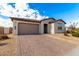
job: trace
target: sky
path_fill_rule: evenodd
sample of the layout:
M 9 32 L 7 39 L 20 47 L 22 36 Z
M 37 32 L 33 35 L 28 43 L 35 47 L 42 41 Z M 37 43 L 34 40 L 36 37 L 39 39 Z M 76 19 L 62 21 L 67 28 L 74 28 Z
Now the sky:
M 40 20 L 46 18 L 55 18 L 56 20 L 61 19 L 65 21 L 66 22 L 66 26 L 69 26 L 71 21 L 71 23 L 76 22 L 74 23 L 78 22 L 77 28 L 78 26 L 79 28 L 79 4 L 77 3 L 27 3 L 29 4 L 25 3 L 3 3 L 1 4 L 0 5 L 0 26 L 8 27 L 12 27 L 13 26 L 12 22 L 9 17 L 15 17 L 26 18 Z

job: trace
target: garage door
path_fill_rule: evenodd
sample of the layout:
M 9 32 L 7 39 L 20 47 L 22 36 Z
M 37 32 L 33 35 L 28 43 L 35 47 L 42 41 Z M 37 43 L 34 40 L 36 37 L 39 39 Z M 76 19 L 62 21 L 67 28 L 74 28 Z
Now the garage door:
M 23 23 L 19 23 L 18 28 L 18 34 L 20 35 L 33 34 L 38 34 L 39 32 L 39 25 L 37 24 L 29 24 Z

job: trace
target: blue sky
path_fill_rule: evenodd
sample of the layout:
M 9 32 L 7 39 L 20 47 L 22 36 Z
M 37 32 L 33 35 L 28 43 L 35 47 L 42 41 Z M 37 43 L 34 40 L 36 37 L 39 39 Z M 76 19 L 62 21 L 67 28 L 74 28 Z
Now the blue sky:
M 40 18 L 44 16 L 46 17 L 58 19 L 63 19 L 67 24 L 68 26 L 69 24 L 69 23 L 74 21 L 75 23 L 75 21 L 78 22 L 79 22 L 79 4 L 77 3 L 30 3 L 27 5 L 28 6 L 23 8 L 27 8 L 29 6 L 28 10 L 29 8 L 30 10 L 29 14 L 30 13 L 31 13 L 35 11 L 37 14 L 38 12 L 38 18 Z M 1 19 L 5 19 L 7 21 L 8 20 L 8 16 L 4 15 L 3 13 L 2 15 L 0 11 L 0 17 Z M 13 8 L 14 8 L 16 7 L 16 3 L 10 3 L 6 4 L 9 5 Z M 2 6 L 0 6 L 1 8 L 0 9 L 2 9 Z M 21 12 L 20 14 L 22 14 Z M 20 3 L 20 5 L 21 5 L 21 4 Z M 3 9 L 4 9 L 4 8 L 3 7 Z M 8 9 L 8 8 L 7 7 L 7 9 Z M 24 13 L 25 13 L 25 12 L 24 11 Z
M 44 15 L 58 19 L 62 19 L 67 22 L 69 20 L 77 20 L 78 19 L 79 21 L 79 4 L 75 3 L 69 3 L 71 4 L 67 3 L 43 3 L 45 4 L 41 3 L 37 4 L 39 3 L 34 4 L 36 3 L 32 3 L 30 4 L 29 4 L 31 8 L 39 10 L 39 12 L 43 15 Z

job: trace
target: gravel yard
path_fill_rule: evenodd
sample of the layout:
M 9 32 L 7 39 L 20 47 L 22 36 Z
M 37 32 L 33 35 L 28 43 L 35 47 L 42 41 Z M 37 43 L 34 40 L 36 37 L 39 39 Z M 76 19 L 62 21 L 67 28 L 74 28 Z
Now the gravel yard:
M 16 42 L 17 44 L 16 40 L 12 39 L 8 39 L 4 40 L 0 40 L 0 56 L 13 56 L 17 55 L 17 46 Z

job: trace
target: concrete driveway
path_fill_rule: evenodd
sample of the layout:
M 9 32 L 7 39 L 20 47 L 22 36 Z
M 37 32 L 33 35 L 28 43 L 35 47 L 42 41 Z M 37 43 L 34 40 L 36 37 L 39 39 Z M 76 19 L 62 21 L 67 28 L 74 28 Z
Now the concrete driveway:
M 74 48 L 76 47 L 76 45 L 68 42 L 62 41 L 64 40 L 59 40 L 48 35 L 18 35 L 20 36 L 15 36 L 14 39 L 16 39 L 18 43 L 17 42 L 18 48 L 17 49 L 18 53 L 17 51 L 18 55 L 21 55 L 26 56 L 24 55 L 31 56 L 57 56 L 62 55 L 60 56 L 65 55 Z

